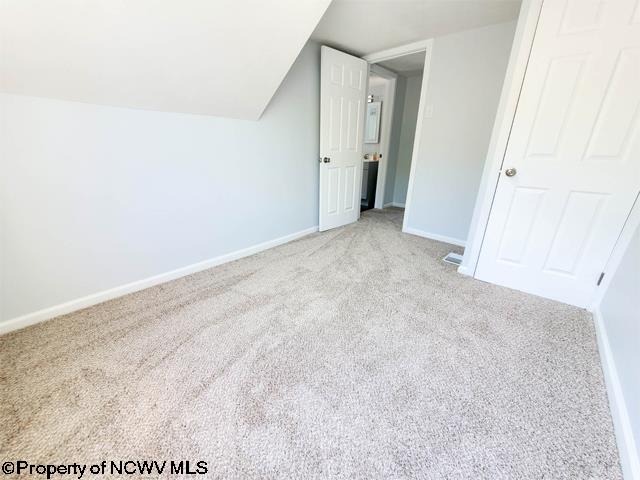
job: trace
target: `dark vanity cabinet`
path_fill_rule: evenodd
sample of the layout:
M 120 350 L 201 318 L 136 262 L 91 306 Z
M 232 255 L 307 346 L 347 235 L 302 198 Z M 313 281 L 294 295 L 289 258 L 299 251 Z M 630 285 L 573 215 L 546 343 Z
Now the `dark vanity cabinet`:
M 374 208 L 376 193 L 376 189 L 379 161 L 365 161 L 363 164 L 362 187 L 361 202 L 361 212 L 373 208 Z

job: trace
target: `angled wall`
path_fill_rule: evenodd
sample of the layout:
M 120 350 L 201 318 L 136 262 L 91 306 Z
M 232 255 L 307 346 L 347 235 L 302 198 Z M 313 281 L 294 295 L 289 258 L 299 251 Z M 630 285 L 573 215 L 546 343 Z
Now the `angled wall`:
M 190 0 L 186 2 L 171 0 L 54 0 L 3 0 L 0 4 L 0 92 L 149 110 L 188 113 L 255 120 L 259 118 L 327 8 L 331 0 Z
M 259 122 L 174 113 L 165 113 L 110 107 L 16 95 L 0 95 L 3 120 L 0 132 L 2 216 L 2 310 L 0 320 L 5 321 L 126 284 L 312 228 L 317 224 L 319 124 L 319 45 L 312 42 L 305 47 Z

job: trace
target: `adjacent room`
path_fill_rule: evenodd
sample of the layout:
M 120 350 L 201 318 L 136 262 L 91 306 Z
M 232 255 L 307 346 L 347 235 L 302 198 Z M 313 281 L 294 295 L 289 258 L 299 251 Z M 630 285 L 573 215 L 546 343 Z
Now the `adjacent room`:
M 5 0 L 0 3 L 0 452 L 6 478 L 157 478 L 182 476 L 223 479 L 640 479 L 640 42 L 640 2 L 633 0 L 280 0 L 207 1 Z
M 370 63 L 369 84 L 365 125 L 365 142 L 363 146 L 364 156 L 362 196 L 363 203 L 361 209 L 395 207 L 404 208 L 405 204 L 417 124 L 426 51 L 422 50 L 416 53 L 402 54 L 385 62 Z
M 418 118 L 426 51 L 419 51 L 373 64 L 372 69 L 377 65 L 397 73 L 396 95 L 397 106 L 393 112 L 392 137 L 390 148 L 390 160 L 387 171 L 387 181 L 383 206 L 387 207 L 392 206 L 400 208 L 405 207 Z

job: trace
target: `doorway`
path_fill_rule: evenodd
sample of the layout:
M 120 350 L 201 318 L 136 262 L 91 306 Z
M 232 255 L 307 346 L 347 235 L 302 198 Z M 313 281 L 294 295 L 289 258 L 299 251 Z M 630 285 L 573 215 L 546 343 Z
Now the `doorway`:
M 427 52 L 425 48 L 421 50 L 409 52 L 399 51 L 370 60 L 363 146 L 363 165 L 361 211 L 373 208 L 379 209 L 393 207 L 405 209 L 411 163 L 415 141 L 425 62 Z
M 394 102 L 389 131 L 389 143 L 387 160 L 384 164 L 385 169 L 383 182 L 381 182 L 383 195 L 378 208 L 392 207 L 405 208 L 413 153 L 416 142 L 416 135 L 424 72 L 427 51 L 425 50 L 405 54 L 372 64 L 371 70 L 375 72 L 383 71 L 392 72 L 395 76 L 395 91 Z
M 369 68 L 367 102 L 365 108 L 365 115 L 363 149 L 363 163 L 361 205 L 361 212 L 375 207 L 380 208 L 381 199 L 378 193 L 384 194 L 384 175 L 380 175 L 379 167 L 382 159 L 388 151 L 390 139 L 388 126 L 389 122 L 389 116 L 393 114 L 392 107 L 395 88 L 395 78 L 390 78 L 382 75 Z M 378 187 L 378 180 L 381 180 L 382 186 Z M 385 153 L 381 153 L 384 148 Z M 381 131 L 384 127 L 385 132 Z
M 337 83 L 350 94 L 360 86 L 356 70 L 343 71 L 338 64 L 323 66 L 333 77 L 322 75 L 328 83 L 334 81 L 321 90 L 321 145 L 329 145 L 328 139 L 332 134 L 337 154 L 353 154 L 353 168 L 340 173 L 335 168 L 321 163 L 321 208 L 330 206 L 334 216 L 346 205 L 351 209 L 351 181 L 354 171 L 358 178 L 357 205 L 363 200 L 371 201 L 368 191 L 375 184 L 374 208 L 395 207 L 404 209 L 402 231 L 459 246 L 465 245 L 502 85 L 516 26 L 515 22 L 507 22 L 426 40 L 364 56 L 366 71 L 364 90 L 358 92 L 362 103 L 361 117 L 364 123 L 367 110 L 367 97 L 380 113 L 379 126 L 349 125 L 357 108 L 351 99 L 322 99 L 322 92 L 337 88 Z M 377 164 L 377 179 L 364 170 L 365 162 Z M 364 131 L 380 134 L 377 142 L 365 143 Z M 324 172 L 332 171 L 332 185 L 323 185 Z M 355 60 L 361 59 L 326 47 L 322 47 Z M 360 211 L 352 213 L 351 221 L 357 221 Z M 361 130 L 357 144 L 350 143 Z M 386 85 L 379 92 L 374 89 L 379 84 Z M 324 127 L 334 127 L 334 132 L 324 131 Z M 392 84 L 394 95 L 386 95 Z M 322 197 L 333 196 L 329 202 Z M 320 147 L 323 158 L 326 150 Z

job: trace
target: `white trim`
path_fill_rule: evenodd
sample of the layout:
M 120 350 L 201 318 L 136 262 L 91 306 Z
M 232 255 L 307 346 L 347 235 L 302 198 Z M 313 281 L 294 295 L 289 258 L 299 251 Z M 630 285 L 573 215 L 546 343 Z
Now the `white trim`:
M 431 46 L 432 39 L 428 39 L 415 42 L 401 46 L 377 52 L 364 56 L 363 59 L 370 63 L 377 63 L 402 56 L 419 52 L 427 49 Z
M 404 208 L 405 208 L 405 203 L 397 202 L 389 202 L 385 204 L 384 203 L 383 208 L 391 207 Z
M 524 0 L 522 4 L 503 86 L 479 189 L 469 230 L 468 247 L 465 252 L 462 264 L 459 268 L 475 276 L 475 272 L 498 181 L 498 175 L 501 168 L 518 102 L 521 89 L 523 83 L 543 0 Z
M 403 231 L 408 231 L 408 221 L 413 192 L 415 173 L 420 146 L 426 106 L 426 101 L 430 72 L 431 63 L 433 54 L 433 39 L 429 39 L 425 47 L 425 61 L 420 96 L 412 154 L 405 206 L 405 211 L 403 219 Z
M 418 229 L 408 227 L 402 229 L 403 232 L 434 240 L 458 246 L 465 247 L 466 245 L 466 241 L 458 238 L 450 237 L 428 232 L 423 231 Z
M 395 104 L 395 95 L 396 91 L 397 75 L 393 72 L 373 63 L 370 67 L 370 72 L 385 79 L 386 80 L 385 91 L 385 101 L 382 106 L 382 123 L 380 131 L 380 152 L 382 156 L 378 162 L 378 174 L 376 184 L 376 199 L 374 205 L 375 208 L 383 208 L 386 185 L 386 179 L 388 167 L 391 134 Z
M 469 276 L 473 275 L 472 274 L 472 273 L 469 269 L 462 265 L 460 265 L 457 270 L 458 273 L 462 275 Z
M 303 230 L 210 259 L 136 281 L 100 292 L 96 293 L 5 321 L 0 323 L 0 335 L 48 320 L 58 316 L 101 303 L 118 297 L 154 286 L 251 255 L 292 241 L 318 231 L 318 225 Z
M 628 480 L 640 480 L 640 460 L 632 431 L 630 419 L 619 378 L 604 324 L 604 319 L 598 307 L 593 312 L 600 355 L 610 406 L 624 478 Z

